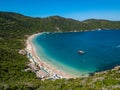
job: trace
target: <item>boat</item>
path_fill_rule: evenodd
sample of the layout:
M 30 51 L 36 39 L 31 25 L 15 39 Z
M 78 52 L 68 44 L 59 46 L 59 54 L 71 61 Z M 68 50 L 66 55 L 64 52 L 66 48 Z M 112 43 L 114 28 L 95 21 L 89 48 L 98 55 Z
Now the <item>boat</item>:
M 78 50 L 78 53 L 81 54 L 85 54 L 85 52 L 81 50 Z
M 98 28 L 98 31 L 101 31 L 101 28 Z

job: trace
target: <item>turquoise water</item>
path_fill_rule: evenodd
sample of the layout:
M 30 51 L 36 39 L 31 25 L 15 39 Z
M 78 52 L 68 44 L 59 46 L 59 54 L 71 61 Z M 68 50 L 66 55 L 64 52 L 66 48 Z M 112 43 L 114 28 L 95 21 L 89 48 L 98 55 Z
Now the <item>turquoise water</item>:
M 116 66 L 116 65 L 120 65 L 120 30 L 102 30 L 100 31 L 81 32 L 77 32 L 59 33 L 43 33 L 37 36 L 33 39 L 33 43 L 35 46 L 38 56 L 48 63 L 61 70 L 68 73 L 79 76 L 86 76 L 90 74 L 95 72 L 107 70 L 112 68 Z M 78 54 L 78 50 L 82 50 L 86 53 L 82 55 Z

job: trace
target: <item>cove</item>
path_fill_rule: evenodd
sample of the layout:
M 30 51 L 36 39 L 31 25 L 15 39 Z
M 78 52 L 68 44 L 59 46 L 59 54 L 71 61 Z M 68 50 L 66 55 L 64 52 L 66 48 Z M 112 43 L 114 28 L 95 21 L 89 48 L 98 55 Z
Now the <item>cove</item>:
M 103 71 L 110 69 L 118 65 L 120 65 L 120 30 L 101 30 L 99 31 L 95 30 L 97 31 L 78 32 L 74 32 L 56 33 L 43 33 L 33 38 L 32 42 L 34 46 L 36 49 L 37 54 L 41 59 L 50 64 L 54 67 L 61 70 L 61 71 L 66 72 L 73 75 L 78 76 L 87 76 L 91 73 Z M 82 55 L 78 53 L 78 50 L 81 50 L 85 52 L 86 53 Z

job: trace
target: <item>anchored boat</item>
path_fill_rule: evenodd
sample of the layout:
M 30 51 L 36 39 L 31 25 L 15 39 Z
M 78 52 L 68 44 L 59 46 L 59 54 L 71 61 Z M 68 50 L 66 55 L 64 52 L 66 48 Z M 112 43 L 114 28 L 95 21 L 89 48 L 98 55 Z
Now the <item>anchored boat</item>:
M 85 54 L 85 52 L 81 50 L 78 50 L 78 53 L 81 54 Z

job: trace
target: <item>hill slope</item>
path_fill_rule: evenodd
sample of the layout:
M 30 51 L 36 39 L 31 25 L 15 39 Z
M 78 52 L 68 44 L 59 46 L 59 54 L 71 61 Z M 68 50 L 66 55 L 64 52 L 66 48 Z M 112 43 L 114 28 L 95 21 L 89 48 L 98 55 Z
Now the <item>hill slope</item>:
M 97 90 L 102 88 L 107 89 L 111 88 L 117 90 L 117 88 L 120 88 L 119 83 L 120 85 L 120 75 L 119 70 L 117 71 L 108 71 L 107 73 L 103 74 L 96 75 L 86 78 L 82 78 L 66 80 L 64 79 L 52 81 L 49 80 L 41 81 L 38 79 L 36 77 L 31 71 L 27 72 L 24 72 L 24 69 L 27 68 L 27 64 L 29 61 L 25 56 L 18 54 L 18 51 L 23 48 L 25 48 L 25 39 L 27 39 L 26 35 L 31 35 L 34 33 L 44 31 L 51 31 L 49 32 L 61 31 L 65 32 L 66 31 L 71 31 L 78 30 L 76 31 L 84 30 L 88 30 L 100 28 L 115 29 L 120 29 L 120 22 L 115 21 L 99 20 L 86 20 L 81 22 L 76 20 L 71 19 L 67 19 L 59 16 L 55 16 L 44 18 L 34 18 L 25 16 L 20 14 L 9 12 L 0 12 L 0 90 L 6 89 L 9 90 L 13 89 L 30 90 L 36 89 L 41 90 L 69 90 L 69 89 L 73 90 L 77 90 L 81 89 L 86 90 L 96 89 Z

